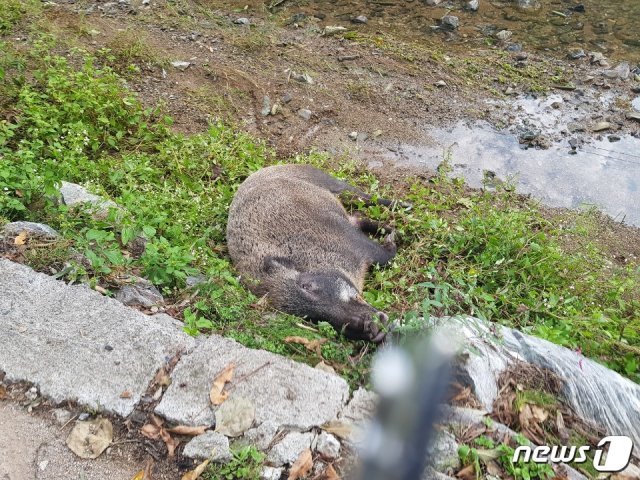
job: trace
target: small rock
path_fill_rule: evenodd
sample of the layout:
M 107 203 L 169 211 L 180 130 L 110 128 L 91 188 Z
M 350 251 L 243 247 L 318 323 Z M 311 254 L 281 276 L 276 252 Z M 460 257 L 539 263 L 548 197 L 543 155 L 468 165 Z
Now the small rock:
M 375 129 L 372 134 L 374 138 L 380 137 L 383 133 L 384 132 L 380 129 Z
M 584 13 L 586 10 L 585 5 L 581 3 L 572 7 L 572 10 L 579 13 Z
M 631 101 L 631 105 L 634 110 L 639 111 L 640 111 L 640 97 L 637 97 Z
M 298 116 L 299 116 L 305 120 L 310 120 L 312 116 L 312 114 L 311 110 L 307 109 L 301 109 L 297 111 Z
M 602 72 L 605 77 L 613 79 L 618 78 L 625 80 L 629 78 L 630 72 L 630 65 L 626 62 L 622 62 L 624 63 L 619 64 L 616 68 Z
M 479 8 L 479 0 L 471 0 L 467 2 L 466 1 L 464 8 L 471 11 L 477 11 Z
M 264 466 L 261 471 L 260 476 L 260 480 L 280 480 L 282 475 L 283 469 L 269 466 Z
M 348 135 L 351 140 L 356 141 L 358 137 L 358 133 L 357 131 L 353 131 Z
M 80 421 L 84 421 L 88 419 L 90 415 L 86 412 L 82 412 L 78 417 L 79 422 Z
M 583 49 L 571 49 L 568 54 L 568 58 L 575 60 L 587 57 L 587 56 Z
M 280 107 L 279 104 L 275 103 L 272 107 L 270 113 L 273 117 L 274 116 L 280 111 Z
M 501 30 L 495 34 L 495 37 L 502 41 L 506 41 L 508 40 L 512 37 L 513 33 L 511 31 L 507 30 Z
M 115 295 L 115 299 L 128 306 L 140 306 L 148 308 L 157 305 L 164 304 L 164 298 L 160 292 L 152 283 L 145 279 L 133 276 L 128 280 L 134 283 L 122 286 Z
M 243 439 L 260 450 L 267 450 L 272 441 L 276 435 L 280 426 L 275 422 L 265 421 L 257 427 L 246 431 L 243 437 Z
M 191 64 L 191 63 L 187 61 L 183 61 L 177 60 L 171 62 L 171 65 L 175 68 L 181 71 L 185 71 Z
M 626 116 L 627 119 L 632 120 L 640 121 L 640 112 L 636 112 L 632 111 L 627 113 Z
M 609 142 L 614 143 L 612 142 L 617 142 L 621 140 L 621 137 L 616 135 L 609 135 L 608 138 Z
M 16 222 L 12 222 L 5 225 L 1 229 L 0 237 L 15 237 L 21 234 L 23 231 L 27 233 L 29 237 L 44 238 L 57 238 L 59 235 L 57 231 L 47 225 L 40 223 L 21 221 Z
M 185 282 L 187 287 L 189 288 L 197 286 L 207 282 L 207 277 L 199 274 L 199 275 L 190 276 L 186 277 Z
M 183 455 L 190 458 L 199 460 L 208 459 L 216 463 L 226 463 L 232 459 L 232 455 L 229 446 L 229 441 L 227 437 L 219 433 L 211 431 L 208 431 L 203 434 L 197 436 L 187 443 L 183 451 Z
M 267 459 L 270 464 L 277 467 L 294 463 L 299 456 L 301 452 L 310 447 L 314 435 L 311 433 L 289 432 L 280 442 L 273 446 L 268 455 Z
M 230 437 L 236 437 L 241 435 L 250 429 L 255 419 L 255 407 L 252 402 L 248 399 L 240 397 L 231 397 L 224 402 L 215 412 L 216 426 L 216 431 Z
M 353 22 L 351 23 L 360 24 L 365 24 L 369 21 L 368 20 L 367 16 L 363 15 L 359 15 L 351 20 Z
M 594 132 L 598 132 L 610 129 L 612 125 L 611 123 L 604 121 L 598 123 L 593 127 L 592 131 Z
M 508 43 L 506 47 L 505 48 L 506 51 L 513 52 L 520 52 L 522 49 L 522 45 L 519 43 Z
M 426 0 L 425 3 L 430 6 L 436 6 L 440 4 L 444 0 Z
M 326 26 L 323 31 L 323 35 L 326 36 L 337 35 L 335 34 L 341 33 L 347 31 L 347 28 L 342 26 Z
M 142 0 L 142 5 L 148 5 L 150 4 L 150 0 Z
M 44 471 L 47 467 L 49 463 L 49 460 L 44 460 L 38 463 L 38 468 L 39 466 L 40 471 Z
M 363 132 L 359 132 L 357 136 L 356 137 L 356 141 L 361 142 L 362 142 L 366 141 L 369 137 L 367 133 Z
M 263 98 L 263 107 L 261 111 L 262 116 L 266 116 L 270 115 L 271 111 L 271 102 L 269 97 L 265 95 Z
M 100 196 L 89 193 L 87 189 L 80 185 L 63 181 L 59 191 L 61 200 L 64 205 L 71 206 L 85 204 L 90 204 L 91 206 L 96 208 L 96 215 L 100 217 L 106 216 L 110 207 L 111 208 L 118 207 L 115 203 Z
M 311 76 L 307 74 L 298 74 L 294 72 L 290 77 L 297 81 L 303 83 L 313 84 L 314 82 Z
M 318 436 L 316 441 L 316 445 L 315 449 L 320 455 L 328 460 L 338 458 L 341 446 L 340 443 L 334 435 L 328 433 L 323 431 Z
M 605 67 L 609 65 L 605 57 L 602 53 L 598 52 L 591 52 L 587 55 L 589 55 L 590 63 L 593 65 L 598 64 L 601 66 Z
M 515 2 L 518 8 L 525 9 L 536 9 L 540 7 L 540 4 L 538 0 L 515 0 Z
M 444 80 L 440 80 L 436 82 L 435 81 L 434 85 L 439 88 L 442 88 L 447 86 L 447 84 Z
M 450 30 L 454 30 L 458 29 L 460 23 L 458 17 L 453 15 L 446 15 L 441 18 L 441 24 L 443 28 Z
M 248 18 L 244 17 L 241 17 L 234 20 L 233 23 L 239 25 L 248 25 L 250 24 L 250 20 Z
M 512 87 L 508 87 L 505 91 L 505 95 L 513 95 L 517 92 Z
M 52 413 L 57 424 L 61 426 L 67 424 L 72 417 L 72 413 L 65 409 L 61 408 L 57 408 L 52 411 Z
M 567 128 L 571 133 L 576 132 L 582 132 L 586 131 L 586 129 L 584 125 L 579 123 L 573 122 L 572 122 L 567 125 Z
M 286 104 L 290 103 L 292 99 L 292 95 L 290 93 L 286 92 L 282 97 L 281 99 L 282 103 Z

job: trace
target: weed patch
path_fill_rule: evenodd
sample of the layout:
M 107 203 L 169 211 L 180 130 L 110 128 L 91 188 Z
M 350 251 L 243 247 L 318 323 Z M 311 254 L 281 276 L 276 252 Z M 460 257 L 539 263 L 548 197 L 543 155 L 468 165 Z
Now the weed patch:
M 214 331 L 234 338 L 251 347 L 262 348 L 313 364 L 325 360 L 354 384 L 366 383 L 371 347 L 363 342 L 347 342 L 325 325 L 311 326 L 298 318 L 271 311 L 242 286 L 226 255 L 225 232 L 229 205 L 239 184 L 256 169 L 277 162 L 273 152 L 260 142 L 221 123 L 211 124 L 206 132 L 188 136 L 172 132 L 171 121 L 160 108 L 144 108 L 115 71 L 82 52 L 73 52 L 73 68 L 67 58 L 47 54 L 51 49 L 47 39 L 34 44 L 30 54 L 11 53 L 0 60 L 9 82 L 5 82 L 0 125 L 0 215 L 8 220 L 42 221 L 57 229 L 70 246 L 91 261 L 86 273 L 90 281 L 108 288 L 110 277 L 124 273 L 143 274 L 162 289 L 169 302 L 169 312 L 184 319 L 188 333 Z M 405 333 L 424 328 L 425 318 L 442 315 L 470 314 L 512 326 L 582 352 L 639 381 L 640 324 L 634 314 L 640 306 L 638 265 L 614 265 L 596 244 L 584 241 L 567 250 L 559 238 L 585 235 L 579 230 L 562 229 L 546 221 L 536 205 L 505 188 L 493 193 L 466 190 L 462 181 L 448 178 L 444 173 L 429 182 L 410 177 L 394 185 L 381 185 L 376 177 L 349 164 L 337 166 L 326 155 L 310 154 L 289 160 L 318 165 L 378 196 L 399 196 L 415 205 L 411 211 L 355 204 L 354 208 L 376 220 L 396 226 L 400 241 L 399 254 L 387 269 L 374 269 L 366 284 L 365 299 L 402 322 Z M 54 201 L 61 180 L 79 182 L 121 206 L 99 220 L 81 209 L 71 209 Z M 329 339 L 321 347 L 321 356 L 299 344 L 284 342 L 287 336 Z M 193 275 L 205 275 L 207 282 L 187 289 L 186 278 Z M 133 254 L 133 244 L 139 238 L 147 242 L 143 254 Z M 31 67 L 28 80 L 21 75 L 25 63 Z

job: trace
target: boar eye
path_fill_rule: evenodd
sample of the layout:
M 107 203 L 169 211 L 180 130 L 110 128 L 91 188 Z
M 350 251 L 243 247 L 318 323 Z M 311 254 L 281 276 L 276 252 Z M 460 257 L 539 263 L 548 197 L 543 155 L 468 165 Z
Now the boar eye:
M 301 288 L 306 291 L 310 292 L 314 292 L 318 290 L 318 286 L 316 282 L 310 281 L 305 281 L 300 284 Z

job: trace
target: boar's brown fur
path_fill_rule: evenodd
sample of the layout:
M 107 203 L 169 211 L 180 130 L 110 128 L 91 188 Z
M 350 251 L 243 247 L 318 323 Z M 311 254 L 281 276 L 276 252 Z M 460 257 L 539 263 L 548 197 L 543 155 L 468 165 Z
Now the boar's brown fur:
M 366 273 L 372 264 L 384 265 L 392 259 L 396 251 L 392 233 L 387 227 L 383 245 L 371 239 L 367 233 L 379 234 L 382 230 L 381 226 L 370 220 L 349 215 L 335 194 L 347 192 L 366 201 L 371 201 L 371 197 L 342 181 L 308 165 L 282 165 L 264 168 L 249 176 L 238 189 L 230 208 L 227 230 L 228 249 L 235 266 L 251 290 L 258 295 L 266 295 L 274 307 L 282 311 L 317 321 L 327 321 L 350 337 L 378 342 L 383 341 L 388 317 L 366 303 L 361 296 Z M 389 205 L 390 201 L 379 199 L 378 203 Z

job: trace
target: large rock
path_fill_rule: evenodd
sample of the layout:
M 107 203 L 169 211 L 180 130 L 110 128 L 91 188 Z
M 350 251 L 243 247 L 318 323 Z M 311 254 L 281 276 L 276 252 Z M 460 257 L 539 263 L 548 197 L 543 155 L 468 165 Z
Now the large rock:
M 42 394 L 52 398 L 54 402 L 76 401 L 91 408 L 125 416 L 131 413 L 152 380 L 156 372 L 167 360 L 178 352 L 193 347 L 193 339 L 180 331 L 174 320 L 166 315 L 146 316 L 84 286 L 71 286 L 21 265 L 0 258 L 0 370 L 4 371 L 8 381 L 25 380 L 36 384 Z
M 45 224 L 23 221 L 18 221 L 9 223 L 0 228 L 0 237 L 15 237 L 19 235 L 23 232 L 27 232 L 30 237 L 43 238 L 55 238 L 59 236 L 57 231 Z
M 173 381 L 156 409 L 157 413 L 174 422 L 191 425 L 213 424 L 216 410 L 210 404 L 209 392 L 215 377 L 230 363 L 236 363 L 234 375 L 230 385 L 229 399 L 243 397 L 251 400 L 255 407 L 255 424 L 259 425 L 268 421 L 284 427 L 305 431 L 335 418 L 348 399 L 349 390 L 347 382 L 339 377 L 262 350 L 254 350 L 244 347 L 233 340 L 214 335 L 198 345 L 190 355 L 184 356 L 173 372 Z
M 466 338 L 466 347 L 460 364 L 459 381 L 470 386 L 478 399 L 489 412 L 498 393 L 497 380 L 501 373 L 516 359 L 527 362 L 556 373 L 563 381 L 561 393 L 562 399 L 583 419 L 601 425 L 609 434 L 630 436 L 636 445 L 640 445 L 640 386 L 596 362 L 586 358 L 574 351 L 509 328 L 489 324 L 474 318 L 447 319 L 450 326 Z

